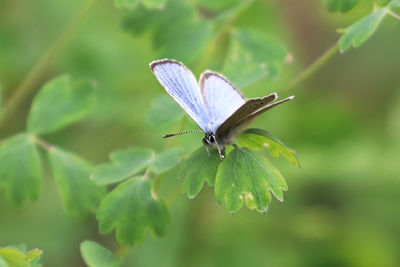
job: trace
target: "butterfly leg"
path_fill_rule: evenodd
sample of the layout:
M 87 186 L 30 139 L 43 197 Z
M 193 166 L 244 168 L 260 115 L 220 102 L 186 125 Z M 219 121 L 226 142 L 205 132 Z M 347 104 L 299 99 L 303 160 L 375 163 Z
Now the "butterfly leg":
M 211 157 L 210 152 L 207 145 L 205 145 L 205 147 L 209 157 Z
M 225 151 L 224 147 L 217 145 L 217 147 L 219 154 L 221 160 L 223 160 L 225 156 Z

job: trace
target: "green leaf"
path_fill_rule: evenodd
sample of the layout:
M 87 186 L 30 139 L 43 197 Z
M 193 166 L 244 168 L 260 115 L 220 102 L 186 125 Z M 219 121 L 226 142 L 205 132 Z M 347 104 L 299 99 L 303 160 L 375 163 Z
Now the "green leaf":
M 382 19 L 386 16 L 387 12 L 386 8 L 381 8 L 369 15 L 347 28 L 341 31 L 345 34 L 343 34 L 339 41 L 339 47 L 341 52 L 345 52 L 347 50 L 352 46 L 355 48 L 358 47 L 368 39 L 369 39 L 376 30 Z
M 86 264 L 90 267 L 114 267 L 119 266 L 119 263 L 117 258 L 111 251 L 95 242 L 87 240 L 83 242 L 82 242 L 80 246 L 80 248 L 81 254 Z
M 164 172 L 170 169 L 175 166 L 180 162 L 183 149 L 181 148 L 171 148 L 161 153 L 156 155 L 156 156 L 153 160 L 150 165 L 150 168 L 154 173 L 159 174 Z
M 42 178 L 39 153 L 32 137 L 27 134 L 18 134 L 2 142 L 0 146 L 0 186 L 5 188 L 6 195 L 9 200 L 16 204 L 22 204 L 30 200 L 35 200 L 39 195 L 42 182 Z
M 396 8 L 400 7 L 400 0 L 393 0 L 391 1 L 390 2 L 389 7 L 392 8 Z
M 5 259 L 2 258 L 2 256 L 0 256 L 0 267 L 8 267 L 9 266 L 5 260 Z
M 179 172 L 179 177 L 184 176 L 185 179 L 182 188 L 182 192 L 187 194 L 190 199 L 193 199 L 201 190 L 206 180 L 209 186 L 214 186 L 216 174 L 217 174 L 218 167 L 221 162 L 219 155 L 216 149 L 210 149 L 210 154 L 209 156 L 204 146 L 202 146 L 194 152 L 181 164 Z
M 189 5 L 187 2 L 179 0 L 170 0 L 166 2 L 166 6 L 161 9 L 148 9 L 141 5 L 132 10 L 125 15 L 122 22 L 122 26 L 124 30 L 129 32 L 134 35 L 142 34 L 142 33 L 151 31 L 154 35 L 154 31 L 158 31 L 162 28 L 165 28 L 165 25 L 178 24 L 193 19 L 196 13 L 196 11 L 193 5 Z
M 375 0 L 375 4 L 380 7 L 386 6 L 389 2 L 392 2 L 389 0 Z M 397 0 L 393 0 L 395 1 Z
M 29 261 L 25 258 L 25 254 L 17 249 L 13 248 L 5 247 L 7 248 L 0 248 L 0 257 L 8 264 L 5 266 L 16 267 L 29 267 Z
M 279 43 L 264 35 L 257 31 L 240 29 L 233 31 L 230 46 L 228 50 L 227 58 L 223 69 L 223 73 L 239 88 L 242 88 L 260 80 L 276 78 L 279 74 L 280 68 L 288 54 L 287 50 Z
M 173 23 L 168 25 L 168 27 L 160 27 L 154 36 L 153 41 L 153 46 L 158 52 L 160 59 L 165 57 L 178 59 L 186 63 L 190 63 L 200 56 L 201 56 L 207 44 L 212 39 L 212 27 L 210 23 L 194 19 L 180 23 Z
M 213 0 L 195 0 L 196 4 L 202 7 L 204 7 L 210 10 L 215 11 L 219 11 L 230 8 L 234 7 L 236 5 L 240 4 L 240 0 L 221 0 L 217 1 Z
M 52 147 L 49 151 L 49 157 L 55 180 L 66 210 L 70 214 L 80 220 L 85 220 L 90 213 L 94 213 L 98 207 L 106 192 L 105 188 L 96 185 L 90 178 L 90 174 L 92 170 L 92 166 L 80 158 L 70 153 L 55 147 Z
M 332 12 L 336 12 L 339 11 L 343 13 L 350 11 L 352 8 L 358 4 L 359 0 L 321 0 L 326 3 L 328 11 Z
M 247 207 L 251 209 L 255 209 L 260 212 L 266 212 L 271 200 L 270 190 L 278 200 L 283 201 L 283 190 L 287 190 L 287 185 L 284 179 L 280 173 L 272 164 L 268 159 L 257 153 L 246 148 L 241 148 L 232 150 L 221 164 L 216 177 L 215 188 L 215 195 L 218 202 L 220 203 L 224 202 L 228 210 L 233 213 L 239 210 L 245 201 Z
M 285 158 L 291 163 L 300 167 L 300 163 L 296 156 L 296 151 L 290 148 L 280 141 L 272 136 L 269 132 L 265 131 L 266 130 L 251 128 L 253 129 L 248 129 L 240 134 L 238 137 L 238 140 L 240 144 L 246 147 L 254 150 L 258 150 L 268 148 L 271 154 L 275 157 L 283 156 Z
M 146 121 L 152 128 L 159 129 L 165 129 L 180 121 L 184 116 L 184 111 L 170 96 L 166 94 L 162 94 L 154 98 L 147 112 Z
M 128 13 L 123 20 L 123 28 L 128 31 L 136 35 L 145 32 L 150 32 L 152 39 L 153 48 L 158 51 L 158 58 L 166 57 L 179 59 L 187 64 L 192 62 L 200 56 L 201 56 L 207 44 L 212 38 L 212 26 L 209 22 L 199 19 L 195 5 L 187 1 L 175 0 L 168 0 L 162 9 L 156 9 L 148 10 L 140 5 L 134 10 Z
M 138 5 L 140 1 L 145 7 L 150 8 L 155 8 L 162 7 L 162 5 L 167 1 L 165 0 L 114 0 L 114 3 L 117 8 L 120 8 L 135 9 Z
M 163 236 L 166 232 L 167 225 L 169 224 L 169 215 L 166 207 L 163 201 L 157 199 L 151 189 L 150 180 L 139 177 L 134 177 L 117 186 L 114 190 L 107 195 L 102 202 L 96 216 L 99 221 L 99 227 L 100 233 L 105 234 L 109 233 L 114 228 L 116 228 L 116 238 L 119 243 L 124 244 L 135 245 L 140 243 L 144 240 L 146 229 L 150 230 L 157 237 Z
M 145 148 L 139 148 L 133 147 L 126 149 L 111 153 L 110 157 L 111 163 L 99 165 L 94 170 L 91 177 L 98 185 L 105 185 L 114 183 L 119 182 L 136 174 L 142 170 L 150 164 L 154 157 L 154 153 L 151 149 Z
M 158 8 L 163 7 L 163 6 L 167 0 L 141 0 L 142 3 L 145 7 L 150 8 Z
M 91 111 L 94 103 L 94 89 L 92 84 L 86 81 L 72 82 L 69 76 L 64 75 L 56 78 L 45 84 L 33 101 L 29 116 L 27 125 L 28 131 L 40 135 L 56 131 L 64 127 L 81 119 Z
M 43 251 L 38 249 L 34 249 L 25 253 L 21 251 L 16 248 L 8 247 L 4 247 L 6 248 L 0 248 L 0 266 L 11 267 L 31 267 L 30 262 L 41 255 Z
M 117 8 L 122 8 L 133 9 L 137 6 L 140 1 L 141 0 L 114 0 L 114 3 Z
M 25 253 L 25 258 L 30 262 L 35 259 L 41 256 L 43 252 L 42 250 L 36 248 L 34 249 L 33 249 Z

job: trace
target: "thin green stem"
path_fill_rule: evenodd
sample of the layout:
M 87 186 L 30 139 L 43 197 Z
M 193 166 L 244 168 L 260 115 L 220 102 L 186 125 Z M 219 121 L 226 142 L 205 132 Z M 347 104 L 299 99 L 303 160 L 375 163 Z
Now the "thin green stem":
M 30 135 L 31 137 L 37 145 L 41 146 L 42 148 L 48 151 L 52 148 L 52 145 L 48 143 L 42 139 L 41 139 L 38 137 L 32 134 Z
M 70 22 L 37 62 L 30 70 L 22 81 L 20 85 L 15 89 L 15 93 L 6 101 L 0 120 L 0 128 L 5 126 L 28 96 L 36 89 L 36 83 L 41 80 L 42 75 L 47 71 L 49 67 L 57 58 L 77 31 L 87 16 L 93 5 L 97 1 L 93 0 L 87 0 Z
M 400 15 L 397 14 L 393 12 L 389 9 L 387 9 L 387 13 L 393 17 L 399 20 L 400 20 Z
M 306 80 L 311 76 L 317 71 L 335 55 L 339 50 L 339 43 L 337 42 L 336 44 L 329 49 L 309 66 L 304 70 L 301 72 L 283 89 L 284 91 L 292 89 L 300 84 Z
M 150 167 L 148 167 L 142 177 L 143 180 L 147 179 L 150 172 Z

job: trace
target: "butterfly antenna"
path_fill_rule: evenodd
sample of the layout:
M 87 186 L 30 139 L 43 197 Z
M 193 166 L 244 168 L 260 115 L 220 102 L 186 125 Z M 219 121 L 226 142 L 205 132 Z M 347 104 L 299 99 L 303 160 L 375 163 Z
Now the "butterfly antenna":
M 203 131 L 199 130 L 190 130 L 186 131 L 178 133 L 169 134 L 163 135 L 163 138 L 166 138 L 175 136 L 189 133 L 204 133 Z

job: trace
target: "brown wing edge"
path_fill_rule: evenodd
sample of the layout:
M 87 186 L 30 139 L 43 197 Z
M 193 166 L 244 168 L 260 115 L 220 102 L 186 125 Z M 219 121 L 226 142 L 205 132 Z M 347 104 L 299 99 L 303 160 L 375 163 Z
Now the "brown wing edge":
M 293 99 L 295 95 L 288 97 L 279 101 L 277 101 L 257 110 L 251 114 L 250 115 L 238 120 L 238 122 L 234 124 L 228 125 L 231 123 L 230 120 L 234 116 L 236 112 L 223 123 L 217 130 L 216 135 L 217 139 L 226 138 L 231 140 L 228 141 L 233 141 L 237 134 L 239 134 L 256 116 L 260 115 L 266 111 L 278 105 Z M 226 134 L 221 134 L 224 133 Z
M 217 136 L 219 132 L 224 132 L 228 130 L 232 125 L 233 120 L 234 121 L 241 121 L 258 110 L 267 105 L 273 101 L 277 99 L 278 96 L 276 92 L 261 98 L 254 98 L 250 99 L 245 103 L 228 118 L 217 130 Z
M 206 70 L 201 73 L 199 81 L 199 86 L 201 94 L 204 97 L 203 93 L 204 85 L 205 80 L 209 77 L 214 75 L 220 78 L 226 82 L 241 96 L 243 100 L 246 100 L 241 91 L 234 86 L 232 82 L 229 81 L 226 77 L 219 73 L 211 70 Z
M 182 62 L 172 59 L 165 58 L 163 59 L 155 60 L 149 63 L 150 70 L 151 69 L 154 73 L 154 68 L 158 65 L 168 63 L 172 63 L 177 64 L 189 70 L 190 71 Z
M 269 105 L 262 108 L 253 113 L 249 116 L 250 118 L 250 119 L 261 114 L 270 109 L 278 105 L 291 100 L 294 99 L 295 96 L 293 95 L 279 101 L 274 102 Z

